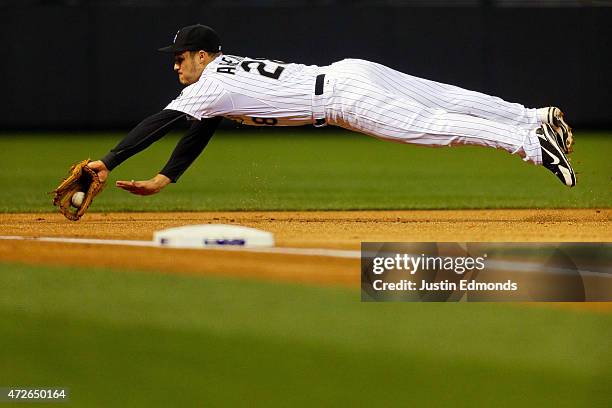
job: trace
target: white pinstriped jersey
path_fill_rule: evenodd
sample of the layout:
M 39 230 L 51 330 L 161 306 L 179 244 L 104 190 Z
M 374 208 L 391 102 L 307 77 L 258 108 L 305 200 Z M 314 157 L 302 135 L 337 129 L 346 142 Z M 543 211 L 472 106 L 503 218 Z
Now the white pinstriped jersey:
M 315 119 L 324 118 L 327 123 L 380 138 L 399 142 L 432 146 L 475 145 L 502 148 L 513 154 L 518 154 L 527 161 L 541 163 L 540 145 L 535 130 L 540 124 L 535 109 L 527 109 L 521 104 L 506 102 L 500 98 L 408 75 L 376 63 L 355 59 L 346 59 L 324 67 L 288 64 L 277 61 L 222 55 L 207 65 L 199 81 L 187 87 L 165 108 L 184 112 L 198 119 L 222 116 L 250 125 L 273 125 L 290 126 L 312 124 Z M 324 94 L 314 97 L 316 75 L 326 73 Z
M 271 60 L 250 58 L 228 55 L 221 55 L 207 65 L 198 82 L 188 86 L 165 108 L 184 112 L 198 119 L 221 116 L 249 125 L 268 125 L 291 126 L 312 124 L 312 100 L 314 89 L 314 83 L 319 67 Z

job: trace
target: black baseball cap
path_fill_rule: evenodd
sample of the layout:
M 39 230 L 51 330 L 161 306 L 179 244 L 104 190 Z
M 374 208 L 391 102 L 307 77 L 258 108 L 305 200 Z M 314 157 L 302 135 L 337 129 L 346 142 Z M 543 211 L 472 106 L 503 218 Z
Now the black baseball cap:
M 211 28 L 207 26 L 198 24 L 181 28 L 176 34 L 172 45 L 158 49 L 159 51 L 164 52 L 174 53 L 186 51 L 196 51 L 201 50 L 209 52 L 219 52 L 221 49 L 221 42 L 217 33 Z

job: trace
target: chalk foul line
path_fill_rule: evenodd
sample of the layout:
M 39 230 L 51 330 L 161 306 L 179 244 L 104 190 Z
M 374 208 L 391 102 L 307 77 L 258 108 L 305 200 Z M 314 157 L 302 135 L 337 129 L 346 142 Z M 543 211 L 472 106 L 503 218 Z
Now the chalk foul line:
M 0 236 L 0 240 L 7 240 L 64 243 L 77 244 L 111 245 L 120 246 L 151 247 L 165 249 L 180 249 L 226 251 L 247 252 L 305 256 L 313 256 L 352 259 L 361 259 L 361 251 L 355 250 L 349 250 L 318 248 L 264 247 L 266 248 L 231 246 L 213 246 L 197 248 L 179 248 L 162 245 L 154 241 L 83 238 L 53 237 L 9 236 Z M 542 272 L 542 265 L 535 263 L 516 261 L 497 261 L 489 260 L 488 265 L 500 269 L 526 273 Z M 607 268 L 602 271 L 595 271 L 581 270 L 580 275 L 585 276 L 592 276 L 608 278 L 612 278 L 612 270 Z M 552 268 L 548 267 L 546 273 L 567 274 L 575 275 L 577 271 L 563 268 Z
M 347 250 L 320 248 L 302 248 L 280 247 L 268 247 L 264 248 L 232 246 L 213 246 L 197 248 L 178 248 L 165 246 L 153 241 L 137 240 L 125 240 L 84 238 L 54 237 L 3 236 L 0 236 L 0 240 L 10 240 L 27 241 L 78 244 L 110 245 L 121 246 L 150 247 L 168 249 L 175 249 L 214 250 L 248 252 L 266 253 L 290 255 L 317 256 L 340 258 L 357 259 L 361 258 L 361 252 L 354 250 Z

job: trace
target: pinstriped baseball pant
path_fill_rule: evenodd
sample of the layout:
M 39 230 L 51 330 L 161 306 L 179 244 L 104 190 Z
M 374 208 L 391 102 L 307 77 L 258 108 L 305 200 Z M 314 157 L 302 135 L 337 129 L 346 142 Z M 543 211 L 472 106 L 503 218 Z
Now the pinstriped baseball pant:
M 347 59 L 330 65 L 326 70 L 332 90 L 326 90 L 328 95 L 325 102 L 327 123 L 384 139 L 399 142 L 431 146 L 474 145 L 501 148 L 526 160 L 541 165 L 541 150 L 535 130 L 539 125 L 535 109 L 528 109 L 517 103 L 510 103 L 496 97 L 408 75 L 376 63 L 354 59 Z

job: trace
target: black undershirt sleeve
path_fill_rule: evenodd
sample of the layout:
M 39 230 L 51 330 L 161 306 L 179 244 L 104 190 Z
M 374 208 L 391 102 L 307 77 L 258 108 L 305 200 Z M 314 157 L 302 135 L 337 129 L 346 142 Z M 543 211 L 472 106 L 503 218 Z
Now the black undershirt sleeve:
M 185 118 L 186 114 L 181 112 L 170 110 L 164 110 L 146 118 L 130 131 L 126 137 L 105 156 L 101 159 L 109 170 L 112 170 L 129 158 L 148 147 L 153 143 L 161 138 L 176 126 Z
M 148 147 L 153 143 L 161 138 L 178 125 L 188 116 L 184 113 L 172 110 L 164 110 L 146 118 L 130 131 L 126 137 L 105 156 L 101 159 L 109 170 L 112 170 L 129 158 Z M 210 118 L 194 122 L 187 133 L 180 139 L 167 164 L 160 173 L 168 177 L 175 183 L 180 176 L 200 154 L 206 146 L 222 118 Z
M 222 118 L 220 117 L 213 117 L 215 118 L 203 119 L 199 121 L 194 121 L 187 133 L 180 139 L 165 167 L 159 173 L 169 177 L 174 183 L 202 152 L 209 142 Z

